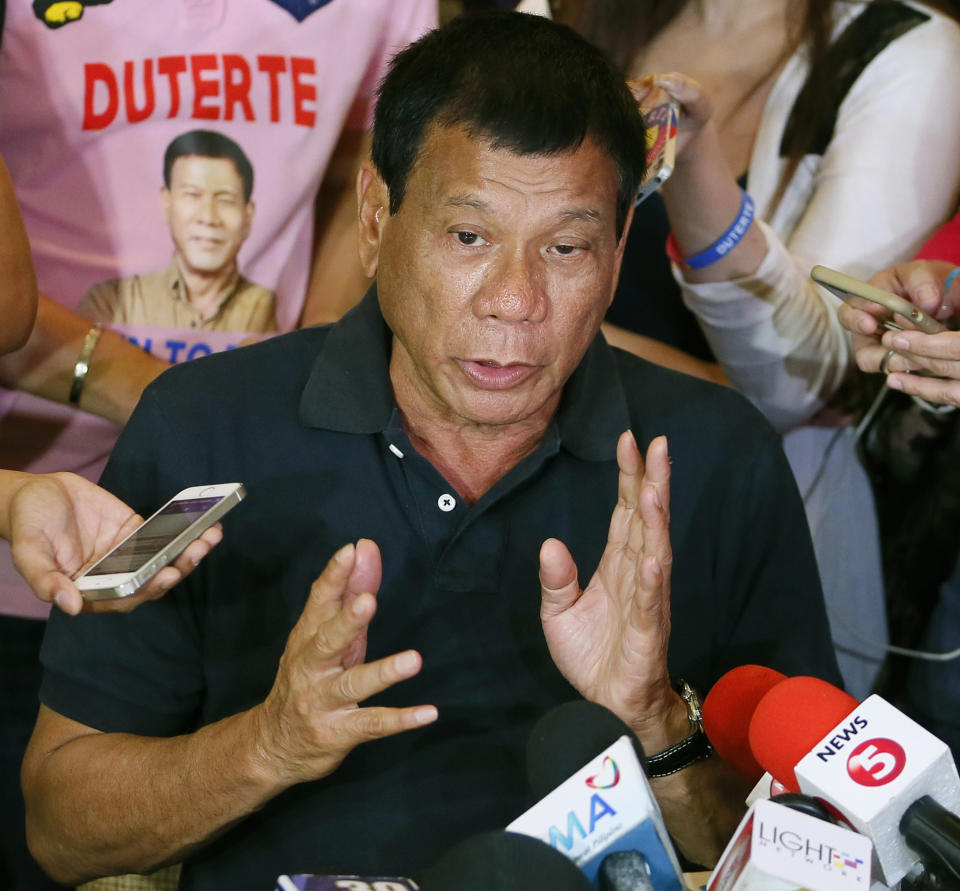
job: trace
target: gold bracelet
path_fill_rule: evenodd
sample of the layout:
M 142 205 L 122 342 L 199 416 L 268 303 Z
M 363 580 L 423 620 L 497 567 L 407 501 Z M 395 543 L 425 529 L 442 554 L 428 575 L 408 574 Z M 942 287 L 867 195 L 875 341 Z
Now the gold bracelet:
M 74 405 L 79 405 L 90 363 L 91 358 L 100 337 L 102 330 L 101 324 L 97 323 L 90 328 L 85 337 L 82 347 L 75 363 L 73 377 L 69 395 L 69 402 Z

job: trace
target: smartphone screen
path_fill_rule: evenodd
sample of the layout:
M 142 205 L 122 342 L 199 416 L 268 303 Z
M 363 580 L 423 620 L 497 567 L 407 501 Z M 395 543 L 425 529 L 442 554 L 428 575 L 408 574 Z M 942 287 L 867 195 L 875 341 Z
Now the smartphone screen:
M 164 548 L 203 514 L 222 500 L 224 496 L 217 496 L 173 501 L 141 526 L 115 550 L 84 574 L 90 576 L 108 575 L 135 572 L 155 554 Z

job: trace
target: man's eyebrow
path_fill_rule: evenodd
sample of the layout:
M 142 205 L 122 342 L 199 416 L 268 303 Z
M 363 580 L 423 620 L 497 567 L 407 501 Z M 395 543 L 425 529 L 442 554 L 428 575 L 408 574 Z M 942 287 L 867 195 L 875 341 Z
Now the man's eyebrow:
M 560 219 L 564 222 L 571 222 L 584 221 L 594 223 L 603 223 L 604 216 L 600 211 L 590 208 L 574 208 L 560 213 Z
M 466 207 L 486 212 L 490 212 L 491 209 L 489 204 L 476 196 L 470 195 L 453 195 L 443 201 L 442 205 L 446 207 Z
M 558 220 L 562 223 L 583 221 L 593 223 L 603 223 L 604 215 L 597 209 L 583 207 L 581 208 L 574 208 L 561 212 L 558 216 Z M 489 213 L 492 209 L 488 203 L 473 195 L 452 195 L 441 203 L 446 207 L 465 207 Z

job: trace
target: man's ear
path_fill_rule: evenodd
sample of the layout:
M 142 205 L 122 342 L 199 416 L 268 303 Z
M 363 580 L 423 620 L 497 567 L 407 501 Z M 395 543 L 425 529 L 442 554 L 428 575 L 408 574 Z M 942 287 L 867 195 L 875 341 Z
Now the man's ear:
M 244 216 L 242 240 L 245 240 L 249 237 L 255 212 L 255 203 L 251 200 L 246 203 L 244 210 Z
M 375 276 L 378 268 L 380 247 L 386 222 L 389 216 L 389 192 L 372 161 L 365 160 L 358 171 L 356 185 L 359 215 L 359 251 L 361 264 L 367 276 L 371 278 Z
M 615 250 L 615 261 L 613 280 L 609 297 L 608 309 L 614 298 L 618 281 L 628 235 L 632 224 L 636 205 L 631 201 L 621 236 Z
M 170 226 L 170 217 L 172 200 L 170 191 L 165 185 L 161 190 L 161 200 L 164 220 L 168 227 Z

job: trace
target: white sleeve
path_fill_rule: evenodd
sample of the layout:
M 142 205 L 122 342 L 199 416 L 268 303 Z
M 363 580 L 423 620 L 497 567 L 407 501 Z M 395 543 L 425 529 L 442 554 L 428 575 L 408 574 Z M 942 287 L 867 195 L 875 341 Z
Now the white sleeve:
M 769 250 L 754 276 L 730 281 L 689 285 L 676 265 L 674 272 L 688 307 L 696 314 L 715 353 L 732 383 L 747 395 L 780 430 L 808 421 L 837 390 L 852 360 L 852 347 L 836 316 L 837 299 L 808 279 L 812 265 L 822 264 L 861 278 L 913 256 L 933 230 L 954 212 L 960 175 L 960 28 L 952 20 L 938 15 L 892 42 L 865 69 L 842 102 L 833 136 L 812 179 L 812 193 L 791 231 L 777 233 L 761 222 Z M 793 178 L 808 176 L 817 159 L 807 157 Z

